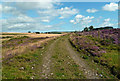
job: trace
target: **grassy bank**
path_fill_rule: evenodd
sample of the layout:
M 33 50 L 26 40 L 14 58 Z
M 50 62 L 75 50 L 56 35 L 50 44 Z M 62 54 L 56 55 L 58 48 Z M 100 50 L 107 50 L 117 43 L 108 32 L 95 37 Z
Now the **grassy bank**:
M 80 52 L 83 54 L 82 57 L 82 58 L 87 59 L 95 60 L 93 61 L 103 66 L 105 66 L 105 68 L 108 68 L 113 75 L 119 78 L 120 74 L 119 75 L 120 71 L 120 68 L 118 64 L 118 49 L 119 49 L 118 45 L 114 44 L 110 43 L 112 44 L 108 44 L 106 45 L 101 43 L 105 43 L 100 41 L 103 41 L 103 39 L 97 38 L 90 35 L 81 35 L 79 36 L 78 34 L 74 34 L 70 37 L 70 41 L 73 46 Z M 104 40 L 106 44 L 107 41 L 109 40 Z

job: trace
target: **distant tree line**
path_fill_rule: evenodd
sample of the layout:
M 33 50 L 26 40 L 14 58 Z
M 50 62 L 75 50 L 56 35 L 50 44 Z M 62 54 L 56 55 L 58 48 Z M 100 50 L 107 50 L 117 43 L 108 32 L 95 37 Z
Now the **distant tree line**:
M 46 34 L 62 34 L 62 32 L 43 32 Z M 44 33 L 42 32 L 32 32 L 38 34 Z M 31 33 L 31 31 L 28 31 L 28 33 Z
M 113 27 L 109 26 L 97 28 L 95 28 L 92 26 L 88 27 L 85 27 L 83 31 L 87 32 L 87 31 L 100 30 L 109 29 L 113 29 Z
M 94 27 L 92 26 L 88 27 L 85 27 L 84 30 L 85 32 L 90 31 L 92 31 Z
M 113 29 L 113 27 L 107 26 L 105 27 L 95 28 L 92 30 L 100 30 L 109 29 Z
M 60 32 L 44 32 L 47 34 L 63 34 Z

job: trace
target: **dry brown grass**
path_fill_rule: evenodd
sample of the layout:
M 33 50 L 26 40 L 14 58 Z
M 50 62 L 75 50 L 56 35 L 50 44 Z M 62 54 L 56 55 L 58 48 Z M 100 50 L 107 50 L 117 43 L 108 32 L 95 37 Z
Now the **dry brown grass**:
M 41 34 L 29 33 L 7 33 L 3 32 L 5 33 L 0 33 L 4 35 L 0 35 L 0 37 L 5 37 L 9 36 L 14 38 L 24 36 L 33 37 L 31 38 L 44 37 L 54 37 L 64 35 L 62 34 Z M 3 38 L 5 39 L 0 39 L 1 40 L 3 40 L 1 41 L 12 39 L 10 38 Z

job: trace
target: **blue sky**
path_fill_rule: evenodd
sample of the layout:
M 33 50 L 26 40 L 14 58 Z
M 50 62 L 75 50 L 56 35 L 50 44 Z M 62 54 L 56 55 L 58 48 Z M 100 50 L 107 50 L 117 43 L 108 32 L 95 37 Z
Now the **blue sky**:
M 2 12 L 2 16 L 0 16 L 0 21 L 2 21 L 2 32 L 24 32 L 33 31 L 31 32 L 38 31 L 69 31 L 82 30 L 85 28 L 83 27 L 88 27 L 92 25 L 95 27 L 112 26 L 116 28 L 118 27 L 118 5 L 117 3 L 107 2 L 13 2 L 15 3 L 11 2 L 7 3 L 8 2 L 2 2 L 4 3 L 0 3 L 0 12 Z

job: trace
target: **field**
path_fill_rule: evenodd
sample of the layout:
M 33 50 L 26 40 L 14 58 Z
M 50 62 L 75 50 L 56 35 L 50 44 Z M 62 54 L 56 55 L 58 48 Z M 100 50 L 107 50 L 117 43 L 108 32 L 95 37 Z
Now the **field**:
M 42 37 L 50 37 L 59 36 L 61 34 L 41 34 L 29 33 L 2 33 L 2 36 L 0 38 L 2 38 L 2 40 L 8 40 L 12 38 L 24 36 L 33 37 L 31 38 Z
M 57 37 L 62 35 L 64 34 L 36 34 L 32 33 L 34 34 L 24 33 L 3 33 L 2 38 L 2 55 L 3 53 L 2 57 L 4 58 L 13 57 L 11 56 L 16 55 L 22 53 L 27 50 L 27 49 L 32 50 L 36 48 L 40 47 L 41 43 L 42 43 L 54 38 L 55 37 Z
M 118 35 L 119 29 L 112 29 L 112 30 L 81 32 L 72 33 L 58 34 L 44 34 L 24 33 L 2 33 L 2 61 L 3 59 L 2 66 L 2 78 L 5 79 L 118 79 L 120 75 L 120 68 L 118 64 L 118 57 L 119 41 L 118 43 L 119 39 L 116 35 Z M 111 33 L 110 35 L 108 34 Z

